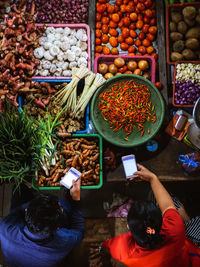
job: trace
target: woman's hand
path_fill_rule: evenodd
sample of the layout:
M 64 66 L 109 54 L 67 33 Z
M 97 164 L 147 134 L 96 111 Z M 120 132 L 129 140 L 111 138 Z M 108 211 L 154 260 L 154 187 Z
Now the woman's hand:
M 138 170 L 138 171 L 133 174 L 136 175 L 141 179 L 149 182 L 150 182 L 154 179 L 158 177 L 154 174 L 154 173 L 150 171 L 146 168 L 143 166 L 139 164 L 137 164 Z
M 77 201 L 80 200 L 80 192 L 81 178 L 80 178 L 76 181 L 73 180 L 72 183 L 73 186 L 72 187 L 70 190 L 70 192 L 72 199 Z

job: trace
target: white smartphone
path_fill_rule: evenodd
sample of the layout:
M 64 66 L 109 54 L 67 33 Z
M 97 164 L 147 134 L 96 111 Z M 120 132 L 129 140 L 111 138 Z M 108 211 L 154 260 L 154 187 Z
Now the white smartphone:
M 63 185 L 67 188 L 70 189 L 72 188 L 72 183 L 73 179 L 75 181 L 77 181 L 81 175 L 81 172 L 80 172 L 76 169 L 73 167 L 70 168 L 70 169 L 65 175 L 60 182 Z
M 125 174 L 127 179 L 134 177 L 136 177 L 138 176 L 133 174 L 138 170 L 137 167 L 135 156 L 136 155 L 131 154 L 131 155 L 124 156 L 122 157 L 122 161 L 124 168 Z

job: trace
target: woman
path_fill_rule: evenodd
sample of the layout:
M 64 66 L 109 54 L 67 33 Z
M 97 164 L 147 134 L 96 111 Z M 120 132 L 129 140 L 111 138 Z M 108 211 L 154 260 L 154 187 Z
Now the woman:
M 130 209 L 127 220 L 130 233 L 120 235 L 104 242 L 102 246 L 110 251 L 111 256 L 128 266 L 139 267 L 139 266 L 158 267 L 196 267 L 200 266 L 200 249 L 187 239 L 185 233 L 185 227 L 182 219 L 176 209 L 172 199 L 169 194 L 160 182 L 156 175 L 141 165 L 138 164 L 138 170 L 135 174 L 141 179 L 149 182 L 159 207 L 159 208 L 152 202 L 147 202 L 135 201 Z

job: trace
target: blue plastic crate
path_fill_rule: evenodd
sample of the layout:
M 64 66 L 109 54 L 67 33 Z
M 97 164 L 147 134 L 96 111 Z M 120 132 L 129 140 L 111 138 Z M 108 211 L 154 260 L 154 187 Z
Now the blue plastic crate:
M 89 103 L 86 108 L 85 115 L 85 129 L 83 130 L 77 131 L 74 133 L 79 134 L 86 134 L 88 132 L 89 124 Z M 48 79 L 33 79 L 33 81 L 41 82 L 58 83 L 64 83 L 69 82 L 72 80 L 70 79 L 56 79 L 52 80 Z M 21 112 L 21 110 L 23 106 L 23 101 L 21 96 L 19 96 L 18 99 L 19 106 L 18 108 L 20 114 Z

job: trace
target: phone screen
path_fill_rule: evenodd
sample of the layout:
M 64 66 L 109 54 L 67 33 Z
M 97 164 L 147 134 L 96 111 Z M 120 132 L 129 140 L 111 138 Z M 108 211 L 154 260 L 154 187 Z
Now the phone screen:
M 127 178 L 135 176 L 132 174 L 137 171 L 137 167 L 136 163 L 135 158 L 133 155 L 129 155 L 131 156 L 125 157 L 122 159 L 125 172 Z
M 70 169 L 65 175 L 61 181 L 59 182 L 63 185 L 69 189 L 72 187 L 72 181 L 75 180 L 75 181 L 78 180 L 78 179 L 81 175 L 81 173 L 75 169 L 73 170 L 74 169 Z

